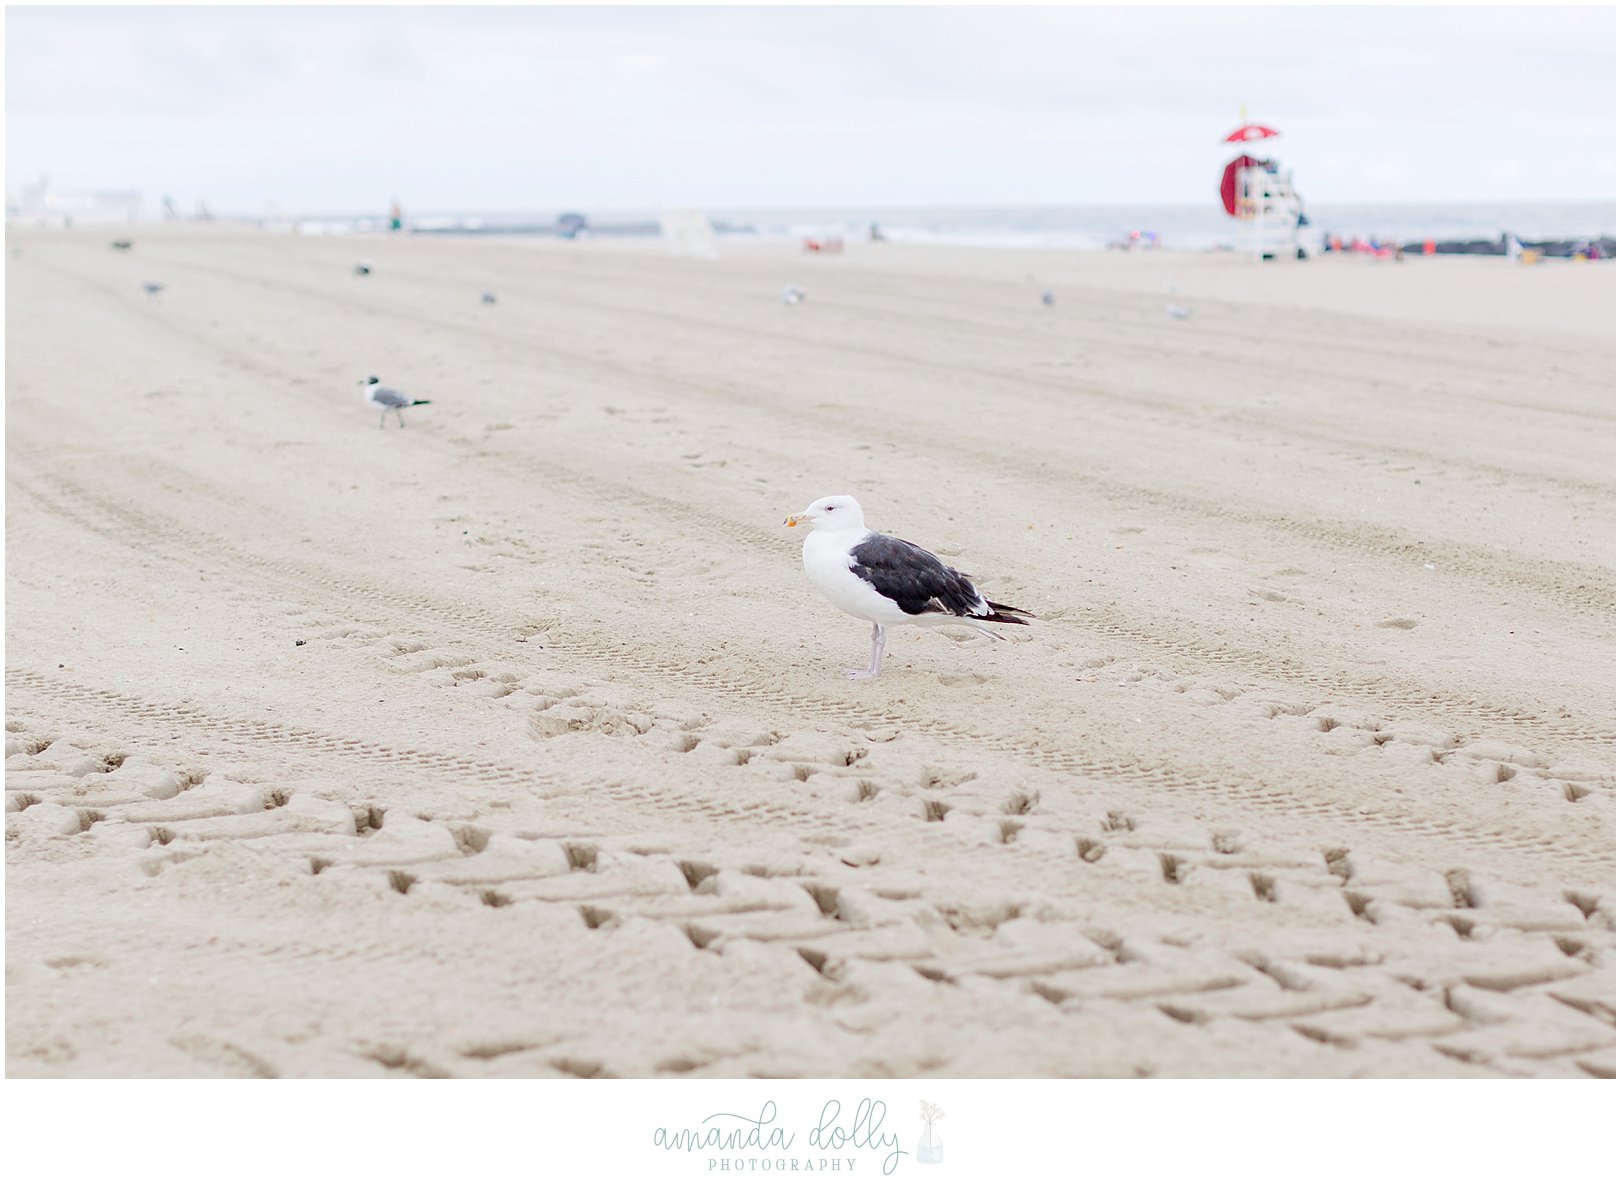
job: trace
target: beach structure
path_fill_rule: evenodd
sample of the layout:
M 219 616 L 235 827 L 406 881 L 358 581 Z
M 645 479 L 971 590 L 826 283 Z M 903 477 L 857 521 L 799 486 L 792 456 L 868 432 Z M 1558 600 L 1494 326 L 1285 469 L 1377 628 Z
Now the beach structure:
M 661 211 L 659 216 L 661 233 L 667 249 L 672 255 L 703 259 L 715 259 L 719 257 L 718 240 L 712 223 L 702 211 L 687 209 Z
M 1255 155 L 1247 148 L 1226 164 L 1218 187 L 1225 212 L 1247 225 L 1240 239 L 1239 249 L 1259 259 L 1290 258 L 1307 259 L 1317 254 L 1320 246 L 1305 230 L 1307 224 L 1302 201 L 1293 184 L 1292 175 L 1269 156 Z M 1224 138 L 1223 143 L 1245 145 L 1271 140 L 1282 134 L 1265 124 L 1245 123 Z
M 137 191 L 107 190 L 65 191 L 54 189 L 47 178 L 41 178 L 37 184 L 23 187 L 19 193 L 6 192 L 6 224 L 29 226 L 42 229 L 71 227 L 75 224 L 131 223 L 140 220 L 143 196 Z

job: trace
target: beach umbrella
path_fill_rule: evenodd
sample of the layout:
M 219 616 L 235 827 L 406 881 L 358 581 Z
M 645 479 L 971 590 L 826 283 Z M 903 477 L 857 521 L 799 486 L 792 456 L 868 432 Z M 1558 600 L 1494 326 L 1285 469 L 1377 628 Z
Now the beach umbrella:
M 1278 131 L 1266 125 L 1252 123 L 1243 125 L 1224 138 L 1224 143 L 1245 143 L 1272 138 L 1281 135 Z
M 1239 171 L 1264 165 L 1260 159 L 1246 155 L 1240 155 L 1227 164 L 1222 175 L 1219 189 L 1222 203 L 1227 213 L 1235 217 L 1248 217 L 1247 213 L 1241 215 L 1239 209 Z

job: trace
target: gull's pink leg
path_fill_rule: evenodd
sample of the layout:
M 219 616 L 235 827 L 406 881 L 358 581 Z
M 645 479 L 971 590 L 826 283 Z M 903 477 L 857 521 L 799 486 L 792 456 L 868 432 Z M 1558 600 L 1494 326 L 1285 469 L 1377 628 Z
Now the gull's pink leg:
M 874 678 L 880 675 L 882 657 L 886 644 L 886 630 L 880 625 L 874 622 L 869 667 L 864 670 L 846 670 L 846 675 L 853 680 L 858 680 Z

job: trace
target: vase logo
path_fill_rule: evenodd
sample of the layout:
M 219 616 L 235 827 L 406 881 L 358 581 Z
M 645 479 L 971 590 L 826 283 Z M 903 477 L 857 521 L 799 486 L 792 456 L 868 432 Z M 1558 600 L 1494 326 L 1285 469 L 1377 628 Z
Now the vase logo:
M 920 1112 L 925 1124 L 916 1152 L 916 1161 L 921 1164 L 940 1164 L 944 1157 L 942 1140 L 938 1121 L 945 1116 L 944 1112 L 939 1106 L 927 1101 L 920 1101 Z

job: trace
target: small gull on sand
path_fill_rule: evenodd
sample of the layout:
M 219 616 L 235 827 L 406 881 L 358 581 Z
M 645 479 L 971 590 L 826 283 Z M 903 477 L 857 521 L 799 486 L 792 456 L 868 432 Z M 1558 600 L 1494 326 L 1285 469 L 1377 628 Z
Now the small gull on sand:
M 132 241 L 120 239 L 111 242 L 111 247 L 117 250 L 126 251 L 132 248 Z
M 987 600 L 968 578 L 916 544 L 868 530 L 859 503 L 850 496 L 828 496 L 815 501 L 802 512 L 785 519 L 788 526 L 811 525 L 803 547 L 804 569 L 815 587 L 837 608 L 873 624 L 869 667 L 863 670 L 845 670 L 851 680 L 878 677 L 887 640 L 886 627 L 908 624 L 941 626 L 962 623 L 995 640 L 1005 638 L 984 624 L 1026 624 L 1027 611 Z
M 379 429 L 384 428 L 386 423 L 386 413 L 391 410 L 396 412 L 400 427 L 404 427 L 403 417 L 400 410 L 406 407 L 429 404 L 431 401 L 414 399 L 395 389 L 381 386 L 378 377 L 372 376 L 358 382 L 365 387 L 367 403 L 380 411 Z
M 360 261 L 354 267 L 354 274 L 361 276 L 370 275 L 372 268 L 370 263 L 366 261 Z
M 163 291 L 166 287 L 165 283 L 150 281 L 146 281 L 142 283 L 143 290 L 150 295 L 155 295 Z
M 1044 305 L 1049 306 L 1055 305 L 1056 301 L 1056 295 L 1050 290 L 1044 290 L 1041 295 L 1041 300 Z
M 1192 311 L 1188 308 L 1172 304 L 1166 307 L 1166 314 L 1171 318 L 1175 320 L 1188 320 L 1192 315 Z
M 495 304 L 497 300 L 496 296 L 493 292 L 485 290 L 481 295 L 481 304 Z
M 781 301 L 787 305 L 795 305 L 805 300 L 807 295 L 804 289 L 796 285 L 788 285 L 781 291 Z

